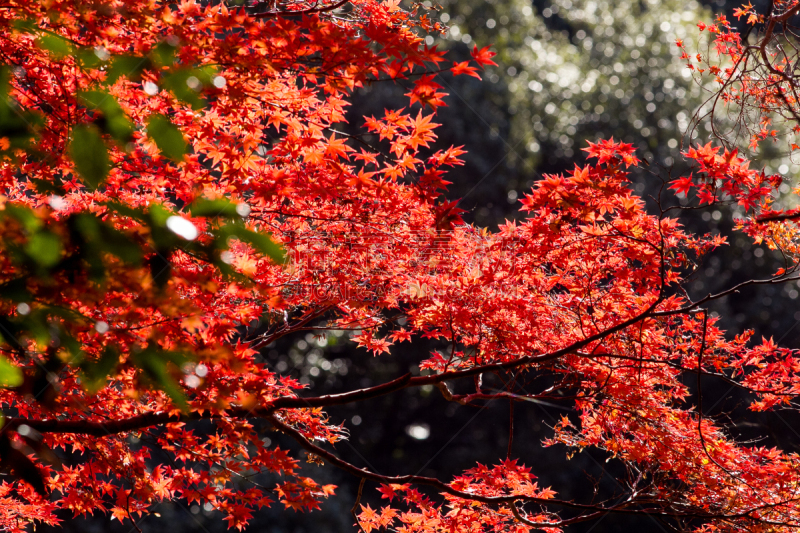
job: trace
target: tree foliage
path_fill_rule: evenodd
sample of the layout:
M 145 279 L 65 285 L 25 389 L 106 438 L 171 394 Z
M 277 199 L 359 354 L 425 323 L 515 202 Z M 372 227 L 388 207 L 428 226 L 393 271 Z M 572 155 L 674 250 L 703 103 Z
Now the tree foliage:
M 526 217 L 492 232 L 463 224 L 456 202 L 441 201 L 448 167 L 460 165 L 461 148 L 436 146 L 436 110 L 445 103 L 436 70 L 475 77 L 494 60 L 490 49 L 474 47 L 469 61 L 452 61 L 423 41 L 423 32 L 440 30 L 421 4 L 404 10 L 397 2 L 266 3 L 78 1 L 11 3 L 0 8 L 2 203 L 0 222 L 0 331 L 2 335 L 0 465 L 10 474 L 0 485 L 0 526 L 21 532 L 32 522 L 57 523 L 61 515 L 102 513 L 133 524 L 157 502 L 175 498 L 221 510 L 230 528 L 243 529 L 258 508 L 278 504 L 301 512 L 315 509 L 337 489 L 308 476 L 299 459 L 342 469 L 362 480 L 353 516 L 361 531 L 553 531 L 612 513 L 653 515 L 679 528 L 704 531 L 787 530 L 800 526 L 796 499 L 800 462 L 798 455 L 737 442 L 724 425 L 703 413 L 703 379 L 721 380 L 750 392 L 754 412 L 790 406 L 800 391 L 798 354 L 769 340 L 754 343 L 749 332 L 729 338 L 705 306 L 739 287 L 693 301 L 681 288 L 708 252 L 725 244 L 725 236 L 691 234 L 665 209 L 649 214 L 628 181 L 640 162 L 632 145 L 609 139 L 588 144 L 590 164 L 539 180 L 521 202 Z M 436 389 L 448 401 L 473 406 L 492 401 L 571 400 L 579 416 L 565 416 L 543 437 L 545 446 L 600 450 L 625 468 L 624 494 L 587 501 L 559 499 L 558 487 L 539 486 L 535 472 L 510 454 L 494 465 L 465 465 L 462 474 L 448 480 L 413 474 L 386 475 L 342 460 L 335 448 L 350 432 L 323 409 L 425 387 Z M 348 330 L 356 347 L 387 358 L 397 343 L 437 339 L 445 348 L 418 357 L 418 368 L 383 384 L 318 396 L 290 376 L 258 362 L 257 351 L 278 339 L 311 329 L 319 336 Z M 755 170 L 737 152 L 708 144 L 687 151 L 697 174 L 675 179 L 670 187 L 682 193 L 698 192 L 699 205 L 738 202 L 746 216 L 736 223 L 747 235 L 785 249 L 788 261 L 772 278 L 743 285 L 774 284 L 798 279 L 793 214 L 777 210 L 771 196 L 782 180 Z M 352 91 L 365 84 L 410 79 L 405 105 L 365 119 L 363 130 L 377 141 L 340 132 Z M 262 436 L 275 430 L 294 445 L 281 448 Z M 386 505 L 361 504 L 362 490 L 373 491 Z M 273 475 L 271 486 L 252 481 L 261 472 Z

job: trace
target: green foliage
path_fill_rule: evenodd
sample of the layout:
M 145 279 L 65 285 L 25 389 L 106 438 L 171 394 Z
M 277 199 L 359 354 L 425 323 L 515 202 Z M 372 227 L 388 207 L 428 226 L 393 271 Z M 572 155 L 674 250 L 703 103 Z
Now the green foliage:
M 148 121 L 147 130 L 148 134 L 154 141 L 163 155 L 176 162 L 181 162 L 187 151 L 187 144 L 180 130 L 166 117 L 162 115 L 152 115 Z
M 9 95 L 9 88 L 11 69 L 7 66 L 0 66 L 0 155 L 13 156 L 13 149 L 29 149 L 37 134 L 37 127 L 42 124 L 42 117 L 38 114 L 31 111 L 22 111 L 16 102 Z
M 7 358 L 0 356 L 0 387 L 16 387 L 22 384 L 23 380 L 23 375 L 21 370 L 15 365 L 10 362 Z
M 58 236 L 47 230 L 43 230 L 37 232 L 30 237 L 25 248 L 27 255 L 36 263 L 46 268 L 54 266 L 60 260 L 62 249 L 61 242 Z
M 73 130 L 69 148 L 69 153 L 77 171 L 83 179 L 84 183 L 91 189 L 95 189 L 103 183 L 107 177 L 110 169 L 110 162 L 107 148 L 98 129 L 94 125 L 82 124 Z
M 120 353 L 114 346 L 109 346 L 104 349 L 99 360 L 95 361 L 90 361 L 84 360 L 79 365 L 81 372 L 81 378 L 83 386 L 90 394 L 97 392 L 105 385 L 108 379 L 115 371 L 119 363 Z
M 47 228 L 30 208 L 16 205 L 7 205 L 0 218 L 11 218 L 20 224 L 27 236 L 26 242 L 22 243 L 17 242 L 13 239 L 4 238 L 4 243 L 12 258 L 16 263 L 37 274 L 47 277 L 49 270 L 57 264 L 61 258 L 63 246 L 59 237 Z
M 223 198 L 212 199 L 200 198 L 191 204 L 188 209 L 192 216 L 197 217 L 219 217 L 234 218 L 238 216 L 238 205 L 230 200 Z
M 161 82 L 177 99 L 192 106 L 193 109 L 198 110 L 205 106 L 205 101 L 200 93 L 204 87 L 211 85 L 215 72 L 214 68 L 206 67 L 200 68 L 179 68 L 162 76 Z
M 108 70 L 105 82 L 108 85 L 112 85 L 118 81 L 123 76 L 132 81 L 138 81 L 143 71 L 149 66 L 149 62 L 147 58 L 125 55 L 120 55 L 114 57 Z
M 194 228 L 193 224 L 178 213 L 159 204 L 154 204 L 148 209 L 110 203 L 106 205 L 107 214 L 130 218 L 147 228 L 150 242 L 140 242 L 99 215 L 81 212 L 68 216 L 59 224 L 45 224 L 40 214 L 26 206 L 7 204 L 0 215 L 0 222 L 12 220 L 22 229 L 25 239 L 21 244 L 6 236 L 1 242 L 24 274 L 20 277 L 0 285 L 0 297 L 19 304 L 20 313 L 14 318 L 0 318 L 0 334 L 3 342 L 22 357 L 27 352 L 20 339 L 30 338 L 42 346 L 47 346 L 55 335 L 71 355 L 70 363 L 80 368 L 84 388 L 91 393 L 100 389 L 119 364 L 120 352 L 113 346 L 106 347 L 98 360 L 88 360 L 77 340 L 68 333 L 67 326 L 72 323 L 85 324 L 86 318 L 71 311 L 39 303 L 27 287 L 27 281 L 52 279 L 58 272 L 69 272 L 75 276 L 82 270 L 99 283 L 107 277 L 107 257 L 113 257 L 130 266 L 141 266 L 147 256 L 152 277 L 158 286 L 164 287 L 171 275 L 170 256 L 179 249 L 215 265 L 226 274 L 247 283 L 247 278 L 235 272 L 221 258 L 221 252 L 228 250 L 232 237 L 241 240 L 277 262 L 284 262 L 284 250 L 268 236 L 245 228 L 241 206 L 224 199 L 209 200 L 200 198 L 188 207 L 192 215 L 209 219 L 208 238 L 201 242 L 176 231 L 169 221 L 179 219 Z M 133 356 L 132 363 L 143 371 L 147 382 L 165 391 L 179 407 L 186 408 L 185 399 L 172 373 L 191 358 L 181 352 L 164 351 L 152 345 Z M 0 386 L 15 387 L 21 384 L 21 374 L 11 362 L 1 359 L 0 364 Z
M 154 386 L 164 391 L 170 398 L 182 411 L 187 412 L 189 408 L 186 397 L 177 381 L 172 374 L 180 371 L 181 367 L 192 360 L 191 356 L 182 352 L 162 350 L 156 345 L 152 343 L 143 350 L 132 355 L 133 362 L 144 372 L 143 379 L 146 383 Z
M 95 117 L 95 124 L 99 126 L 104 132 L 109 134 L 117 141 L 123 145 L 130 140 L 133 132 L 133 127 L 114 96 L 105 91 L 95 90 L 93 91 L 86 91 L 79 94 L 79 101 L 91 110 L 99 112 L 99 116 Z
M 105 278 L 106 274 L 103 258 L 103 254 L 108 254 L 117 258 L 124 263 L 134 266 L 142 265 L 143 252 L 139 245 L 127 235 L 105 222 L 94 216 L 84 213 L 80 213 L 70 217 L 67 222 L 70 232 L 70 239 L 77 245 L 76 256 L 80 257 L 85 263 L 90 277 L 99 282 Z
M 233 239 L 239 239 L 276 262 L 284 262 L 284 250 L 267 235 L 247 229 L 243 220 L 250 208 L 222 199 L 198 199 L 185 208 L 192 217 L 208 219 L 203 239 L 193 222 L 180 212 L 155 203 L 146 208 L 107 202 L 99 212 L 79 211 L 58 219 L 21 204 L 6 203 L 0 215 L 0 222 L 17 229 L 2 236 L 0 243 L 20 275 L 0 285 L 0 298 L 17 306 L 17 315 L 0 318 L 0 342 L 17 354 L 17 363 L 0 355 L 0 387 L 47 388 L 47 375 L 66 364 L 78 367 L 84 389 L 91 393 L 97 392 L 118 369 L 123 354 L 116 345 L 105 346 L 98 358 L 86 355 L 79 340 L 70 332 L 75 326 L 86 327 L 91 318 L 50 305 L 37 293 L 60 276 L 85 276 L 98 283 L 108 282 L 110 260 L 133 268 L 148 267 L 157 287 L 163 288 L 171 277 L 171 256 L 180 250 L 216 266 L 223 273 L 247 283 L 247 278 L 234 270 L 221 258 Z M 212 84 L 215 69 L 175 66 L 178 48 L 167 42 L 160 43 L 146 57 L 123 55 L 112 58 L 101 49 L 82 47 L 39 28 L 37 22 L 23 21 L 16 26 L 17 31 L 40 32 L 36 44 L 58 60 L 72 56 L 82 68 L 106 70 L 104 81 L 77 93 L 77 101 L 87 112 L 87 119 L 72 129 L 66 152 L 80 181 L 91 191 L 102 187 L 110 174 L 112 144 L 105 144 L 109 138 L 124 150 L 135 132 L 132 122 L 108 87 L 124 77 L 136 83 L 146 71 L 155 71 L 157 81 L 177 99 L 198 110 L 206 104 L 201 91 Z M 0 156 L 13 157 L 17 148 L 34 153 L 42 117 L 36 112 L 23 112 L 9 94 L 13 68 L 0 66 Z M 176 405 L 185 410 L 189 407 L 176 378 L 184 364 L 193 359 L 185 352 L 165 350 L 152 341 L 145 349 L 132 353 L 128 362 L 141 370 L 141 380 L 166 392 Z M 189 148 L 179 128 L 166 115 L 154 114 L 147 121 L 147 132 L 164 156 L 176 162 L 182 161 Z M 25 377 L 18 365 L 28 357 L 26 343 L 32 341 L 45 348 L 55 340 L 70 358 L 64 362 L 54 355 L 47 360 L 48 370 Z M 61 180 L 30 182 L 40 192 L 62 196 L 66 194 Z M 114 221 L 126 217 L 146 231 L 129 233 Z
M 176 58 L 177 47 L 170 43 L 166 42 L 161 42 L 152 50 L 151 55 L 155 64 L 161 67 L 167 67 L 172 66 Z
M 4 211 L 1 216 L 10 217 L 14 219 L 22 225 L 25 231 L 29 232 L 34 232 L 43 226 L 42 220 L 28 207 L 15 204 L 9 204 L 5 206 Z
M 242 223 L 236 222 L 232 222 L 220 227 L 217 233 L 221 237 L 227 242 L 229 238 L 234 237 L 250 245 L 261 253 L 269 257 L 276 263 L 282 263 L 286 260 L 283 248 L 272 240 L 270 236 L 247 229 Z
M 62 59 L 73 54 L 75 52 L 71 42 L 60 36 L 51 33 L 47 33 L 37 38 L 37 45 L 41 48 L 46 50 L 51 53 L 54 58 L 58 59 Z

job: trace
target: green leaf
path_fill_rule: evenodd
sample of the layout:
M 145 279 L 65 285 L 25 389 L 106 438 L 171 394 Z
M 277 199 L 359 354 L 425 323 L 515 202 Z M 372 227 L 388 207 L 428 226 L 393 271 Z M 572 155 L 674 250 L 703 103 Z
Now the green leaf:
M 35 20 L 27 18 L 22 18 L 16 19 L 12 22 L 12 27 L 16 30 L 30 33 L 36 30 L 38 26 Z
M 190 105 L 193 109 L 197 110 L 201 109 L 205 106 L 206 102 L 200 94 L 204 86 L 208 86 L 212 84 L 213 78 L 216 70 L 211 67 L 203 67 L 199 68 L 180 68 L 162 77 L 161 81 L 164 87 L 168 89 L 177 99 Z
M 29 182 L 35 189 L 38 193 L 48 195 L 54 195 L 63 196 L 67 194 L 58 177 L 48 178 L 48 179 L 29 177 Z
M 42 222 L 31 209 L 23 205 L 11 204 L 7 204 L 3 212 L 4 216 L 9 216 L 15 219 L 22 224 L 26 231 L 30 233 L 37 231 L 43 224 Z
M 47 346 L 53 339 L 53 331 L 50 327 L 50 318 L 48 315 L 48 310 L 37 307 L 32 310 L 28 315 L 23 317 L 20 321 L 20 332 L 26 337 L 34 339 L 40 347 Z
M 80 47 L 75 53 L 76 58 L 84 68 L 93 69 L 100 67 L 104 63 L 104 59 L 98 56 L 94 49 L 90 48 Z
M 71 42 L 64 38 L 53 34 L 45 34 L 37 39 L 37 46 L 50 52 L 55 58 L 60 59 L 70 55 L 73 53 L 73 47 Z
M 14 322 L 4 317 L 0 317 L 0 343 L 4 342 L 10 346 L 16 353 L 24 354 L 26 348 L 20 343 L 19 339 L 21 332 L 20 326 Z
M 58 338 L 62 346 L 70 353 L 71 357 L 67 364 L 74 364 L 82 360 L 85 355 L 83 351 L 81 342 L 60 327 L 59 329 Z
M 81 236 L 85 242 L 89 243 L 101 240 L 101 221 L 92 214 L 84 213 L 75 214 L 73 219 L 75 228 L 80 232 Z
M 105 252 L 115 256 L 125 263 L 137 265 L 141 264 L 143 255 L 140 246 L 127 235 L 91 214 L 83 213 L 76 215 L 74 224 L 86 245 L 97 250 Z
M 240 240 L 253 246 L 256 250 L 269 257 L 276 263 L 280 264 L 285 261 L 285 253 L 283 247 L 273 241 L 268 233 L 259 233 L 245 228 L 243 224 L 239 223 L 232 223 L 224 226 L 219 230 L 220 234 L 238 238 Z
M 153 203 L 150 207 L 149 212 L 149 216 L 153 223 L 157 226 L 162 228 L 166 226 L 166 222 L 170 217 L 175 215 L 175 213 L 169 209 L 158 203 Z
M 4 356 L 0 356 L 0 387 L 17 387 L 23 383 L 23 375 L 21 370 Z
M 147 58 L 124 55 L 115 56 L 109 68 L 105 83 L 107 85 L 112 85 L 120 78 L 124 76 L 133 81 L 138 81 L 143 71 L 151 65 L 150 60 Z
M 0 97 L 4 100 L 6 100 L 8 96 L 10 88 L 11 68 L 7 65 L 2 65 L 0 68 Z
M 167 42 L 162 41 L 152 50 L 151 55 L 153 58 L 155 63 L 160 66 L 171 66 L 174 62 L 177 48 Z
M 104 91 L 99 91 L 96 90 L 92 91 L 80 91 L 77 96 L 79 101 L 88 108 L 91 109 L 107 110 L 109 107 L 121 110 L 114 96 Z
M 155 142 L 162 154 L 176 162 L 182 161 L 187 149 L 187 144 L 180 130 L 166 117 L 162 115 L 152 115 L 148 120 L 147 133 Z
M 119 215 L 130 218 L 143 223 L 147 218 L 143 208 L 139 207 L 132 207 L 119 202 L 109 201 L 103 204 L 111 211 L 115 212 Z
M 25 247 L 25 252 L 37 263 L 43 267 L 48 268 L 58 263 L 61 257 L 62 247 L 60 238 L 54 232 L 46 231 L 40 231 L 31 236 Z
M 104 234 L 104 238 L 100 244 L 100 248 L 110 254 L 115 256 L 123 262 L 133 265 L 138 265 L 142 264 L 143 254 L 139 245 L 125 234 L 113 228 L 106 228 Z
M 133 132 L 133 126 L 124 113 L 116 98 L 112 95 L 104 91 L 85 91 L 78 94 L 79 101 L 90 110 L 97 111 L 103 114 L 94 121 L 99 126 L 106 132 L 110 134 L 113 138 L 121 143 L 126 143 L 131 139 Z
M 105 347 L 99 360 L 95 362 L 84 361 L 80 366 L 81 372 L 81 379 L 84 389 L 92 395 L 103 388 L 107 382 L 108 378 L 116 369 L 119 363 L 119 353 L 115 347 Z
M 14 149 L 27 149 L 36 135 L 35 127 L 43 123 L 43 117 L 38 113 L 21 109 L 17 102 L 9 96 L 11 69 L 7 66 L 0 66 L 0 138 L 5 138 L 8 142 L 8 147 L 1 151 L 12 154 Z
M 76 127 L 72 133 L 72 139 L 69 146 L 69 153 L 77 171 L 90 189 L 96 189 L 106 178 L 109 172 L 110 164 L 107 149 L 96 127 L 84 124 Z
M 214 258 L 212 259 L 213 263 L 219 270 L 223 277 L 240 282 L 246 284 L 249 280 L 249 278 L 235 270 L 231 265 L 222 260 L 219 254 Z
M 191 357 L 182 352 L 163 350 L 151 343 L 145 350 L 133 355 L 132 359 L 135 365 L 143 371 L 145 377 L 168 395 L 178 408 L 187 413 L 189 408 L 187 400 L 179 384 L 172 376 L 170 372 L 170 366 L 174 365 L 179 370 L 184 363 L 191 361 Z
M 172 266 L 166 256 L 166 252 L 158 251 L 148 258 L 148 264 L 151 276 L 155 284 L 158 289 L 163 289 L 171 278 Z
M 229 200 L 222 198 L 212 200 L 203 198 L 199 198 L 192 203 L 189 207 L 189 211 L 193 217 L 219 217 L 234 218 L 238 216 L 237 205 Z

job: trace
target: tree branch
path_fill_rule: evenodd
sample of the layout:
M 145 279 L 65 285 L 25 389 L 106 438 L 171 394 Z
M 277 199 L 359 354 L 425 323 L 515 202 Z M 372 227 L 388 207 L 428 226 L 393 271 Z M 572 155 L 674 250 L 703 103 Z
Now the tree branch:
M 307 15 L 332 11 L 341 7 L 348 3 L 351 0 L 340 0 L 340 1 L 329 6 L 317 8 L 318 7 L 310 8 L 305 10 L 291 11 L 268 11 L 268 12 L 252 14 L 253 18 L 269 18 L 287 16 Z

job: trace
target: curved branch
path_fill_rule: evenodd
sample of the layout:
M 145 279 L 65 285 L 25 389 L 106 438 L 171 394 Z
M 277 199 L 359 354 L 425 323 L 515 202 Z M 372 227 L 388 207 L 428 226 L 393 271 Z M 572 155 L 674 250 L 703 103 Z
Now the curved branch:
M 252 14 L 253 18 L 271 18 L 275 17 L 305 15 L 321 13 L 332 11 L 341 7 L 348 3 L 351 0 L 340 0 L 340 1 L 329 6 L 317 8 L 318 7 L 310 8 L 305 10 L 291 11 L 268 11 L 268 12 Z
M 82 434 L 98 437 L 103 437 L 119 433 L 138 430 L 148 427 L 170 423 L 228 418 L 267 417 L 279 409 L 322 407 L 356 402 L 383 395 L 408 387 L 411 380 L 411 374 L 406 374 L 396 379 L 377 386 L 344 393 L 309 398 L 293 397 L 280 397 L 267 405 L 251 409 L 235 408 L 215 413 L 209 412 L 201 413 L 175 414 L 171 412 L 151 412 L 115 421 L 101 422 L 93 422 L 85 420 L 62 420 L 58 419 L 38 420 L 23 418 L 8 418 L 2 429 L 18 430 L 23 424 L 40 433 L 69 434 Z
M 651 516 L 708 519 L 729 519 L 742 518 L 755 520 L 770 524 L 774 522 L 751 516 L 757 509 L 748 510 L 740 513 L 724 514 L 697 511 L 690 508 L 684 511 L 661 508 L 644 508 L 642 505 L 653 502 L 635 500 L 632 496 L 620 504 L 605 507 L 601 504 L 583 504 L 570 501 L 521 495 L 487 496 L 460 491 L 435 478 L 416 475 L 389 476 L 376 473 L 364 468 L 360 468 L 344 460 L 332 453 L 312 443 L 297 430 L 277 419 L 273 414 L 266 418 L 277 429 L 293 439 L 304 449 L 326 460 L 336 467 L 357 477 L 385 484 L 401 484 L 408 483 L 432 487 L 442 493 L 466 500 L 489 504 L 507 504 L 513 507 L 515 501 L 521 501 L 556 506 L 586 512 L 590 515 L 581 515 L 570 520 L 575 522 L 608 513 L 641 515 L 646 514 Z M 791 527 L 798 527 L 797 524 L 791 523 Z
M 518 521 L 532 528 L 540 529 L 547 528 L 557 528 L 576 523 L 591 520 L 606 513 L 602 511 L 598 511 L 587 515 L 582 515 L 568 519 L 560 520 L 556 522 L 538 523 L 531 521 L 524 517 L 522 517 L 520 512 L 516 507 L 516 502 L 512 502 L 508 505 L 513 514 Z
M 662 317 L 682 314 L 699 311 L 699 307 L 707 302 L 725 297 L 735 293 L 743 288 L 754 285 L 763 285 L 776 284 L 800 280 L 800 275 L 796 276 L 789 276 L 758 280 L 753 279 L 742 282 L 730 288 L 714 294 L 710 294 L 690 304 L 677 309 L 671 310 L 653 312 L 648 316 L 642 318 L 655 317 Z
M 792 213 L 776 215 L 769 215 L 761 217 L 756 217 L 756 222 L 762 223 L 765 222 L 780 221 L 791 220 L 795 220 L 800 219 L 800 212 L 795 212 L 797 213 Z
M 352 508 L 351 509 L 351 514 L 355 520 L 355 523 L 358 527 L 361 532 L 365 533 L 357 514 L 357 508 L 360 502 L 362 495 L 363 488 L 366 480 L 367 479 L 362 477 L 359 483 L 356 499 Z

